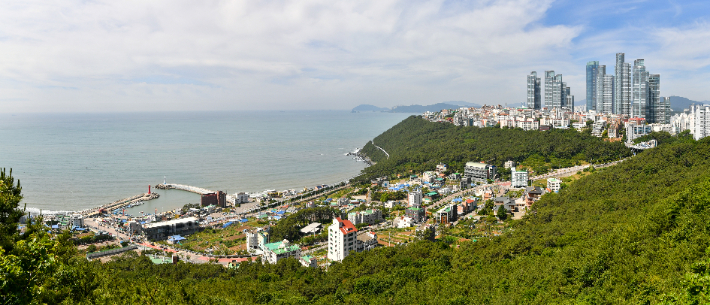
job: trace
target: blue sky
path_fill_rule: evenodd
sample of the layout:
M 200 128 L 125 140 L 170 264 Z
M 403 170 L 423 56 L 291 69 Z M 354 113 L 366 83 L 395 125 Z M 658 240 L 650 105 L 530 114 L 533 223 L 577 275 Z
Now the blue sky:
M 613 74 L 614 53 L 624 52 L 628 61 L 643 57 L 650 72 L 661 74 L 661 95 L 678 95 L 697 100 L 710 100 L 706 87 L 710 80 L 710 1 L 537 1 L 519 0 L 497 1 L 399 1 L 395 0 L 361 1 L 306 0 L 298 1 L 101 1 L 10 1 L 0 9 L 0 112 L 73 112 L 229 110 L 349 109 L 363 103 L 385 106 L 427 104 L 454 100 L 482 104 L 514 104 L 525 100 L 525 76 L 531 71 L 554 70 L 562 75 L 578 101 L 584 99 L 585 62 L 598 59 Z

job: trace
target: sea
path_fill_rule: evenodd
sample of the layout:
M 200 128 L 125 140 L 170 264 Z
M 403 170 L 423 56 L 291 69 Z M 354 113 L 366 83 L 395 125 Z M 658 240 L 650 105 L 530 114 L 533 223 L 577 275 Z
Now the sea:
M 21 203 L 31 212 L 51 213 L 83 210 L 147 192 L 150 185 L 161 197 L 134 208 L 133 214 L 159 212 L 199 202 L 199 195 L 179 190 L 158 190 L 153 187 L 163 182 L 185 184 L 229 193 L 295 189 L 339 182 L 358 175 L 366 165 L 344 154 L 360 147 L 412 114 L 392 113 L 352 113 L 348 111 L 262 111 L 258 112 L 176 112 L 120 113 L 26 114 L 0 114 L 0 167 L 12 170 L 13 176 L 21 181 L 23 199 Z

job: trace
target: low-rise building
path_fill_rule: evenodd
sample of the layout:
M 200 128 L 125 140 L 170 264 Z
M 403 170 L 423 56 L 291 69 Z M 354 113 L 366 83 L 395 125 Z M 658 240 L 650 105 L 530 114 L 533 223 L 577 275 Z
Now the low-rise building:
M 528 174 L 527 170 L 522 170 L 518 171 L 515 167 L 511 167 L 511 187 L 516 188 L 523 188 L 528 186 Z
M 189 217 L 183 218 L 161 222 L 151 223 L 144 226 L 142 231 L 146 238 L 150 240 L 164 240 L 168 238 L 168 236 L 175 235 L 188 235 L 197 232 L 200 228 L 198 224 L 198 219 L 194 217 Z
M 314 222 L 301 229 L 300 232 L 307 235 L 310 234 L 318 234 L 320 231 L 322 227 L 321 223 L 315 222 Z
M 376 233 L 374 232 L 366 232 L 368 233 L 358 235 L 357 238 L 357 252 L 368 251 L 374 249 L 378 244 L 377 238 L 378 240 L 378 238 Z
M 489 179 L 494 180 L 496 173 L 496 167 L 488 164 L 476 162 L 466 162 L 464 176 L 471 178 L 472 181 L 485 183 Z
M 413 218 L 406 216 L 400 216 L 395 218 L 393 221 L 393 227 L 398 228 L 407 228 L 413 226 L 415 222 Z
M 421 207 L 422 199 L 422 193 L 419 189 L 415 191 L 411 192 L 408 195 L 408 205 L 411 207 Z
M 280 260 L 289 257 L 293 257 L 298 260 L 300 258 L 301 250 L 299 246 L 291 244 L 288 240 L 284 239 L 283 241 L 279 242 L 269 243 L 264 246 L 262 258 L 272 264 L 276 264 Z
M 514 168 L 515 166 L 515 161 L 511 160 L 504 162 L 504 168 L 508 169 L 509 168 Z
M 268 231 L 260 228 L 254 229 L 246 232 L 246 246 L 248 252 L 252 252 L 258 250 L 263 250 L 265 245 L 269 243 L 269 235 Z
M 515 206 L 515 202 L 508 197 L 497 197 L 493 199 L 494 201 L 494 206 L 495 204 L 494 210 L 496 211 L 498 210 L 500 206 L 504 206 L 504 208 L 508 211 L 515 211 L 516 207 Z
M 73 214 L 71 217 L 71 225 L 74 227 L 84 227 L 84 219 L 82 215 L 80 214 Z
M 235 195 L 235 204 L 249 203 L 249 196 L 247 193 L 241 192 Z
M 544 190 L 539 187 L 535 186 L 536 187 L 527 187 L 524 196 L 526 205 L 529 209 L 533 204 L 533 203 L 540 199 L 540 197 L 544 194 Z
M 416 223 L 420 223 L 426 220 L 426 216 L 424 208 L 418 207 L 410 207 L 405 210 L 405 215 L 408 217 L 412 218 Z
M 317 268 L 318 267 L 316 258 L 308 255 L 304 255 L 300 257 L 299 262 L 305 267 Z
M 547 181 L 547 188 L 551 191 L 556 193 L 560 191 L 561 187 L 561 180 L 560 180 L 556 178 L 548 178 Z
M 348 219 L 355 225 L 362 223 L 370 224 L 374 224 L 379 223 L 382 219 L 382 212 L 377 209 L 370 209 L 370 210 L 348 213 Z
M 436 212 L 435 221 L 438 223 L 443 224 L 447 224 L 453 222 L 457 220 L 458 212 L 458 205 L 456 204 L 448 204 Z

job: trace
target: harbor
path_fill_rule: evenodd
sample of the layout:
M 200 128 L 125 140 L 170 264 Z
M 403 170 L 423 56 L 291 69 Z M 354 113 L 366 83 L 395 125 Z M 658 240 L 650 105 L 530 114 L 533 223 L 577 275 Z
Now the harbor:
M 94 217 L 104 212 L 119 209 L 131 207 L 142 204 L 143 202 L 159 198 L 159 194 L 152 192 L 148 192 L 150 193 L 146 193 L 115 201 L 111 203 L 94 208 L 80 211 L 80 214 L 85 217 Z

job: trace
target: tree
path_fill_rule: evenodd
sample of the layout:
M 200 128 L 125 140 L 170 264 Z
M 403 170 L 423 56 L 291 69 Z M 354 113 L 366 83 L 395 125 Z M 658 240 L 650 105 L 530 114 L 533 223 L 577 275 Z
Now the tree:
M 505 221 L 506 220 L 508 216 L 506 208 L 505 209 L 504 205 L 502 205 L 498 208 L 497 215 L 498 217 L 501 221 Z
M 87 247 L 87 252 L 89 253 L 96 252 L 98 250 L 96 246 L 92 244 Z
M 17 238 L 18 226 L 20 219 L 24 214 L 25 212 L 19 209 L 19 203 L 22 199 L 20 182 L 18 178 L 16 185 L 14 182 L 14 178 L 12 176 L 12 169 L 10 169 L 9 173 L 6 173 L 5 169 L 0 170 L 0 247 L 6 251 L 10 251 L 14 247 L 14 243 Z

